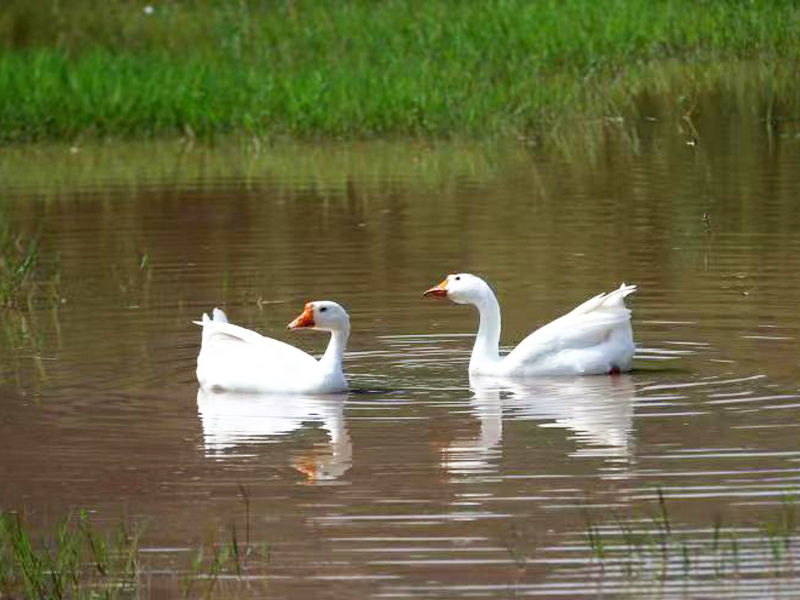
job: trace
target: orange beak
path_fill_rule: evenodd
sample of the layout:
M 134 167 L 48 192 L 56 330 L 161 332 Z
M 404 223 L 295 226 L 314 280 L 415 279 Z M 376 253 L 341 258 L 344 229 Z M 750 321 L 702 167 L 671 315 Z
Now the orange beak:
M 313 303 L 309 302 L 305 304 L 303 312 L 286 326 L 291 329 L 305 328 L 314 327 L 315 324 L 313 314 Z
M 446 297 L 448 293 L 447 288 L 448 279 L 446 277 L 442 282 L 424 292 L 424 297 L 434 296 L 435 297 Z

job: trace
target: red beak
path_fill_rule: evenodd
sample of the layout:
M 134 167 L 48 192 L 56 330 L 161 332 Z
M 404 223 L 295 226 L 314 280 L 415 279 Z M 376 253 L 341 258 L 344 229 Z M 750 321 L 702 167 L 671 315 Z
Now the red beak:
M 442 282 L 424 292 L 424 297 L 434 296 L 435 297 L 446 297 L 448 293 L 447 288 L 448 279 L 446 277 Z
M 305 304 L 303 312 L 286 326 L 290 329 L 294 329 L 312 327 L 315 325 L 313 313 L 313 303 L 309 302 Z

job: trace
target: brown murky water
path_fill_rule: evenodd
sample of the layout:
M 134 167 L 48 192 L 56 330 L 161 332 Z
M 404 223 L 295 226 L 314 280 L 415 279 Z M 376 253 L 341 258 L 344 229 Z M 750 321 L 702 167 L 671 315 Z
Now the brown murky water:
M 45 263 L 59 278 L 42 286 L 30 309 L 2 312 L 0 351 L 0 507 L 25 509 L 43 527 L 71 508 L 87 507 L 101 526 L 114 527 L 122 516 L 147 525 L 143 539 L 150 597 L 170 597 L 181 591 L 179 573 L 199 543 L 235 524 L 241 533 L 247 527 L 242 489 L 250 499 L 249 538 L 270 544 L 271 559 L 262 576 L 237 592 L 280 598 L 433 598 L 645 594 L 744 597 L 800 596 L 800 578 L 778 576 L 754 524 L 800 487 L 800 175 L 800 126 L 788 122 L 777 132 L 751 115 L 705 111 L 694 147 L 676 122 L 644 119 L 624 136 L 610 126 L 592 153 L 542 155 L 519 145 L 477 149 L 385 144 L 217 151 L 171 147 L 8 150 L 3 161 L 0 207 L 16 228 L 41 231 Z M 501 389 L 470 388 L 466 367 L 477 316 L 468 308 L 422 300 L 421 292 L 454 269 L 479 273 L 493 284 L 503 309 L 503 344 L 509 344 L 588 297 L 626 281 L 641 286 L 630 300 L 637 351 L 633 374 L 617 377 L 546 379 Z M 345 363 L 355 391 L 340 398 L 275 398 L 198 394 L 194 371 L 201 335 L 191 321 L 215 306 L 225 307 L 233 321 L 320 353 L 328 340 L 321 334 L 286 332 L 285 325 L 309 299 L 334 299 L 349 308 L 354 329 Z M 654 568 L 633 579 L 610 567 L 603 572 L 586 542 L 587 517 L 609 526 L 613 515 L 651 515 L 659 485 L 667 501 L 672 525 L 690 543 L 709 538 L 716 514 L 743 527 L 738 577 L 717 578 L 698 549 L 690 572 L 653 586 Z

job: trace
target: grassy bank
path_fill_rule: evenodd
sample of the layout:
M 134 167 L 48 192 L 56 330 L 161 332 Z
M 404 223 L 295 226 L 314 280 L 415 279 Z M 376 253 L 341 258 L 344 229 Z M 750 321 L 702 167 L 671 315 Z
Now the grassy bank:
M 638 86 L 652 63 L 668 59 L 696 62 L 745 58 L 766 61 L 796 61 L 800 53 L 800 9 L 795 2 L 766 1 L 734 2 L 583 0 L 548 1 L 498 0 L 484 2 L 387 0 L 381 2 L 320 0 L 215 2 L 189 1 L 140 2 L 117 0 L 10 0 L 0 19 L 0 140 L 9 141 L 52 139 L 74 140 L 80 136 L 211 136 L 223 134 L 366 137 L 379 135 L 476 136 L 537 132 L 568 112 L 590 110 L 587 99 L 601 112 L 609 91 L 625 79 Z

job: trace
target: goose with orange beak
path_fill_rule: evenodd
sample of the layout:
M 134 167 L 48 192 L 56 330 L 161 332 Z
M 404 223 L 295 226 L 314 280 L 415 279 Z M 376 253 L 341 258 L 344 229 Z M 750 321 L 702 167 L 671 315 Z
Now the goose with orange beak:
M 635 349 L 630 321 L 630 310 L 624 305 L 624 298 L 636 290 L 636 286 L 623 284 L 617 289 L 608 293 L 602 293 L 588 300 L 570 312 L 536 330 L 523 340 L 507 355 L 501 356 L 499 350 L 501 323 L 499 303 L 490 286 L 479 277 L 467 273 L 449 274 L 441 283 L 424 292 L 425 297 L 445 297 L 457 304 L 468 304 L 476 307 L 479 314 L 479 326 L 469 364 L 469 375 L 495 377 L 530 377 L 550 375 L 575 375 L 614 374 L 630 370 Z
M 349 314 L 338 304 L 331 301 L 315 301 L 306 303 L 301 314 L 287 325 L 288 329 L 311 329 L 330 332 L 331 336 L 326 351 L 319 360 L 292 345 L 264 336 L 256 332 L 230 323 L 222 310 L 215 308 L 210 318 L 206 313 L 197 324 L 203 328 L 201 349 L 197 360 L 197 377 L 201 388 L 212 391 L 315 394 L 330 394 L 348 391 L 348 384 L 342 368 L 342 358 L 350 332 Z

